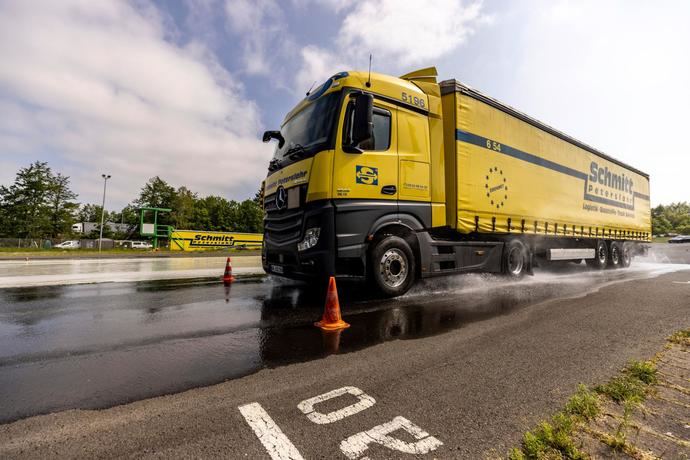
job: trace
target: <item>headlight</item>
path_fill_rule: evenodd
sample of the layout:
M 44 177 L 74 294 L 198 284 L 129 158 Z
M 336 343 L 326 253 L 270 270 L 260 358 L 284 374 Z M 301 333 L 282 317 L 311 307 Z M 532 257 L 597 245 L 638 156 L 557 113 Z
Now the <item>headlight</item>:
M 297 246 L 299 251 L 303 251 L 309 249 L 313 247 L 317 244 L 320 234 L 320 227 L 316 227 L 312 228 L 308 228 L 303 239 Z

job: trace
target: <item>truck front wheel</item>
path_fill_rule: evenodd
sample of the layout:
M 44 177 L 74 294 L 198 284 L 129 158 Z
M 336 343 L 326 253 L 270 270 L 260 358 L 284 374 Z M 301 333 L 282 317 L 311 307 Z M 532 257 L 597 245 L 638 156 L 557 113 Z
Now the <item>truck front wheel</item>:
M 404 239 L 397 236 L 390 235 L 379 240 L 372 249 L 370 253 L 370 269 L 371 277 L 378 290 L 385 295 L 390 297 L 399 296 L 408 291 L 414 282 L 416 270 L 414 254 L 409 244 Z
M 508 276 L 514 278 L 520 278 L 526 274 L 529 258 L 528 250 L 522 242 L 516 239 L 515 239 L 508 242 L 504 250 L 503 257 L 503 273 Z

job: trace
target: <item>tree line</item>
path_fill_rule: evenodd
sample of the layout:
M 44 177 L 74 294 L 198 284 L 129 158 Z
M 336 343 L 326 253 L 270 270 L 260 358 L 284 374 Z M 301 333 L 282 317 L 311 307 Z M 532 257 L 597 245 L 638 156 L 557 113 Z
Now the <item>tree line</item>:
M 101 222 L 101 205 L 77 202 L 77 194 L 71 190 L 69 177 L 53 171 L 46 162 L 38 161 L 19 169 L 12 185 L 0 187 L 0 237 L 19 238 L 57 238 L 71 236 L 71 225 L 76 222 Z M 119 211 L 106 211 L 105 220 L 133 225 L 138 224 L 138 207 L 170 208 L 173 212 L 160 214 L 159 223 L 169 225 L 179 229 L 189 229 L 219 231 L 262 232 L 262 211 L 259 205 L 259 192 L 252 198 L 240 202 L 213 195 L 202 197 L 184 186 L 176 188 L 158 176 L 149 179 L 132 202 Z M 690 205 L 687 201 L 665 205 L 659 205 L 652 209 L 652 226 L 654 235 L 673 233 L 690 235 Z M 104 236 L 112 236 L 109 229 L 104 228 Z
M 20 168 L 12 184 L 0 186 L 0 237 L 13 238 L 62 238 L 72 236 L 71 226 L 78 222 L 101 222 L 101 204 L 79 203 L 76 194 L 70 189 L 70 178 L 52 170 L 48 163 L 37 161 L 26 167 Z M 159 214 L 159 223 L 172 226 L 178 229 L 249 232 L 262 232 L 262 213 L 258 196 L 240 202 L 213 195 L 203 197 L 184 186 L 176 188 L 156 175 L 144 185 L 135 199 L 120 211 L 105 211 L 105 221 L 135 225 L 139 223 L 138 207 L 171 208 L 172 212 Z M 104 237 L 124 237 L 124 235 L 113 235 L 108 227 L 104 225 Z
M 690 235 L 690 203 L 686 202 L 680 202 L 667 205 L 661 205 L 657 206 L 652 209 L 652 220 L 653 234 L 658 235 L 665 235 L 671 233 Z

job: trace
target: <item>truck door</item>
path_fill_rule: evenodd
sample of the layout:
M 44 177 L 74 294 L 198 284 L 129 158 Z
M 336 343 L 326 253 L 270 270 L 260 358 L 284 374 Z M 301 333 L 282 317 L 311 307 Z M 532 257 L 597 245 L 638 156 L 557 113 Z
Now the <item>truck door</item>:
M 341 112 L 338 134 L 336 139 L 333 166 L 333 189 L 332 194 L 334 201 L 337 257 L 342 263 L 363 267 L 364 248 L 370 231 L 374 223 L 383 216 L 391 216 L 397 219 L 398 207 L 398 195 L 399 169 L 397 147 L 397 110 L 395 106 L 378 99 L 374 99 L 373 124 L 373 139 L 365 145 L 360 145 L 362 153 L 348 153 L 343 150 L 343 145 L 349 145 L 354 105 L 352 102 L 345 103 Z
M 393 212 L 397 212 L 399 167 L 398 163 L 396 107 L 379 99 L 375 99 L 373 116 L 374 138 L 365 145 L 360 145 L 363 153 L 348 153 L 343 150 L 343 145 L 347 143 L 354 105 L 350 102 L 344 104 L 339 125 L 340 129 L 334 155 L 333 188 L 332 196 L 337 200 L 354 200 L 361 203 L 369 201 L 371 206 L 379 206 L 388 208 Z
M 430 187 L 430 150 L 429 125 L 427 116 L 404 108 L 399 108 L 397 113 L 398 151 L 400 172 L 399 173 L 399 206 L 400 212 L 410 211 L 419 217 L 425 217 L 430 211 L 431 192 Z

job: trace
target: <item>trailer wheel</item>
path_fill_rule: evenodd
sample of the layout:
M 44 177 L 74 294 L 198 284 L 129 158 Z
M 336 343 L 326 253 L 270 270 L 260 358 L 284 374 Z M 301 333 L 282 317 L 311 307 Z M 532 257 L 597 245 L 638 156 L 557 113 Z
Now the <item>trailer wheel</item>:
M 617 242 L 614 241 L 610 243 L 609 257 L 608 262 L 609 267 L 613 269 L 621 267 L 622 250 L 621 245 Z
M 378 290 L 383 294 L 390 297 L 399 296 L 407 292 L 415 281 L 416 266 L 414 254 L 409 244 L 404 239 L 397 236 L 390 235 L 385 237 L 377 242 L 370 252 L 371 277 Z
M 632 257 L 629 245 L 625 243 L 624 242 L 621 246 L 620 265 L 621 268 L 627 268 L 631 265 Z
M 595 257 L 592 259 L 587 259 L 586 261 L 588 265 L 592 268 L 599 269 L 603 269 L 607 266 L 609 255 L 608 248 L 604 240 L 598 240 L 596 245 L 595 252 Z
M 527 249 L 521 241 L 515 239 L 508 242 L 503 253 L 503 273 L 508 276 L 514 278 L 520 278 L 526 274 L 528 267 L 529 258 Z

